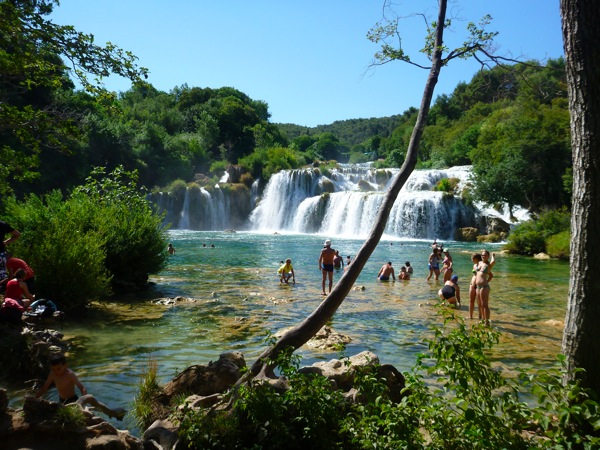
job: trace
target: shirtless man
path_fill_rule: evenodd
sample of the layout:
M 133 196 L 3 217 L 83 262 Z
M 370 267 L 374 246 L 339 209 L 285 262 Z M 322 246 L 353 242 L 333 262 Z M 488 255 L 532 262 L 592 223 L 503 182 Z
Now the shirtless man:
M 390 261 L 387 262 L 387 263 L 382 266 L 378 274 L 377 278 L 381 281 L 388 281 L 391 275 L 393 280 L 395 281 L 395 274 L 394 270 Z
M 45 383 L 39 391 L 34 395 L 37 399 L 46 392 L 54 382 L 59 395 L 59 399 L 61 403 L 66 404 L 75 402 L 78 398 L 75 391 L 76 385 L 80 390 L 83 395 L 87 395 L 87 390 L 78 379 L 75 373 L 67 367 L 66 359 L 64 355 L 59 354 L 54 356 L 50 361 L 51 371 Z
M 326 278 L 329 277 L 329 292 L 331 292 L 333 281 L 334 262 L 334 258 L 336 254 L 335 250 L 331 248 L 331 242 L 329 239 L 324 242 L 324 247 L 320 254 L 319 263 L 319 268 L 322 272 L 322 285 L 323 295 L 327 295 L 325 291 L 325 286 Z

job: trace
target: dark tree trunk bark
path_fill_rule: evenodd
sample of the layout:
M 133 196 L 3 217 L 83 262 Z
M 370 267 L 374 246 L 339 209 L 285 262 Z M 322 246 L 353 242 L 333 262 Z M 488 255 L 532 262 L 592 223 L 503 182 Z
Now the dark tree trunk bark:
M 432 65 L 425 87 L 416 123 L 412 133 L 405 161 L 389 189 L 380 208 L 373 228 L 352 263 L 331 292 L 315 311 L 300 324 L 282 336 L 274 345 L 263 352 L 252 366 L 247 376 L 241 379 L 238 384 L 250 377 L 258 375 L 270 376 L 272 368 L 270 363 L 280 352 L 290 349 L 295 350 L 302 346 L 322 328 L 331 318 L 346 297 L 378 243 L 385 229 L 391 209 L 401 189 L 414 169 L 417 161 L 417 153 L 420 141 L 426 124 L 435 87 L 441 69 L 443 65 L 442 52 L 443 35 L 447 0 L 440 0 L 435 41 L 435 50 L 432 57 Z
M 561 0 L 560 4 L 568 86 L 573 164 L 573 199 L 571 231 L 571 271 L 568 304 L 562 346 L 562 350 L 566 357 L 570 378 L 580 377 L 573 372 L 575 368 L 584 368 L 587 374 L 581 377 L 586 385 L 600 394 L 600 353 L 598 349 L 600 334 L 600 282 L 596 279 L 600 274 L 600 59 L 598 47 L 600 40 L 600 6 L 597 0 Z

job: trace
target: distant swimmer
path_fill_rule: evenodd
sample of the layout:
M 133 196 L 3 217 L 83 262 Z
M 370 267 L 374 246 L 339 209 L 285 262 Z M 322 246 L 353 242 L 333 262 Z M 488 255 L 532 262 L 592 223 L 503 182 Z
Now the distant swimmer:
M 336 252 L 335 250 L 331 248 L 331 242 L 328 238 L 324 243 L 324 247 L 321 251 L 319 261 L 319 268 L 322 272 L 322 285 L 323 295 L 327 295 L 325 289 L 326 278 L 330 279 L 329 280 L 329 292 L 331 292 L 333 283 L 334 259 Z
M 280 283 L 288 284 L 291 277 L 295 285 L 295 275 L 291 259 L 287 258 L 284 264 L 282 264 L 278 270 L 278 274 L 280 275 Z
M 174 255 L 176 252 L 176 251 L 172 244 L 170 242 L 168 245 L 168 252 L 170 255 Z
M 395 282 L 395 274 L 394 270 L 392 266 L 392 262 L 388 261 L 387 263 L 382 266 L 378 274 L 377 278 L 381 281 L 389 281 L 390 277 L 390 275 Z

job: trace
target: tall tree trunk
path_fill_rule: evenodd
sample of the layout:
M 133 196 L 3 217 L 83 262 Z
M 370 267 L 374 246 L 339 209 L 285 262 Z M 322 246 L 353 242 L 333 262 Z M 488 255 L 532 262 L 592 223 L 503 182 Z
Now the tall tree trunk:
M 387 192 L 379 211 L 374 225 L 367 239 L 360 249 L 352 263 L 326 299 L 303 322 L 286 333 L 271 347 L 264 351 L 252 366 L 248 376 L 254 376 L 260 374 L 269 375 L 273 367 L 269 363 L 282 351 L 292 348 L 296 350 L 304 344 L 320 330 L 331 318 L 346 297 L 378 243 L 385 229 L 391 209 L 401 189 L 414 169 L 417 161 L 417 153 L 419 145 L 427 120 L 435 86 L 443 63 L 442 52 L 443 35 L 447 0 L 440 0 L 435 41 L 435 50 L 432 56 L 432 65 L 425 87 L 416 123 L 412 133 L 405 161 Z M 242 382 L 248 377 L 243 377 L 238 383 Z
M 600 6 L 597 0 L 561 0 L 560 3 L 568 85 L 573 164 L 573 201 L 571 231 L 571 271 L 568 304 L 562 346 L 562 351 L 566 355 L 569 378 L 580 377 L 573 372 L 578 367 L 586 370 L 587 374 L 583 376 L 585 385 L 600 393 L 600 353 L 598 349 L 600 335 L 600 282 L 595 278 L 600 276 L 600 60 L 598 46 L 600 42 Z

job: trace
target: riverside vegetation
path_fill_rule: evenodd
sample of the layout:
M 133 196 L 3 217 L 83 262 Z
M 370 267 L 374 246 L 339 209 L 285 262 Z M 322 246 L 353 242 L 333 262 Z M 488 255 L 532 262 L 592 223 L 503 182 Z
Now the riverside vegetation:
M 260 382 L 244 385 L 228 394 L 229 407 L 197 409 L 172 405 L 171 421 L 179 425 L 179 436 L 189 448 L 266 448 L 363 449 L 367 448 L 422 449 L 472 448 L 477 449 L 500 448 L 522 449 L 543 448 L 596 448 L 600 443 L 600 406 L 593 394 L 574 382 L 563 385 L 564 358 L 559 357 L 555 367 L 537 372 L 522 368 L 516 378 L 507 378 L 493 366 L 488 355 L 499 338 L 499 332 L 481 325 L 468 326 L 450 310 L 439 308 L 445 324 L 434 329 L 432 338 L 427 339 L 428 351 L 420 355 L 412 371 L 407 374 L 403 400 L 396 404 L 386 394 L 386 385 L 369 371 L 357 372 L 353 385 L 358 391 L 358 402 L 350 402 L 322 376 L 298 373 L 299 357 L 288 352 L 281 354 L 275 362 L 281 375 L 289 381 L 289 389 L 282 391 Z M 135 414 L 141 426 L 148 426 L 156 416 L 152 414 L 152 397 L 161 393 L 156 378 L 156 366 L 151 366 L 140 386 L 140 396 L 136 397 Z

